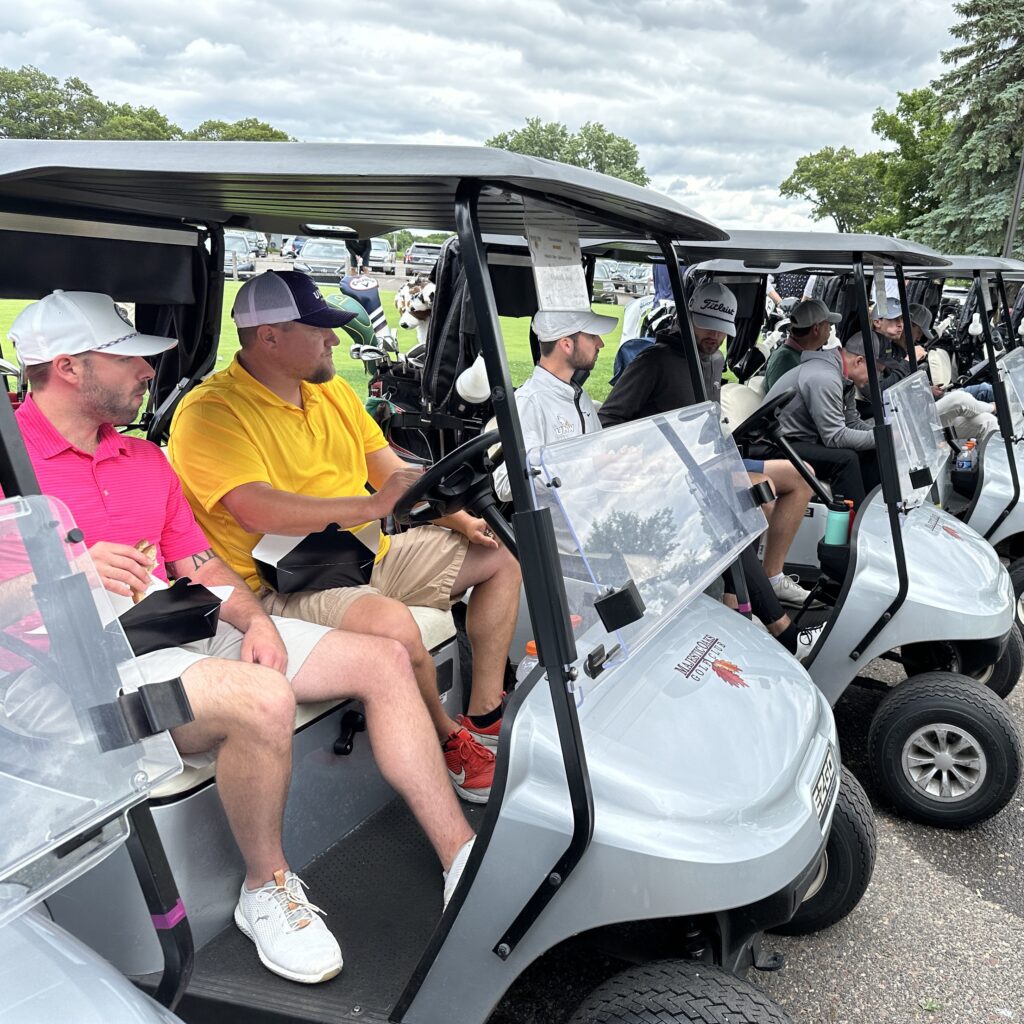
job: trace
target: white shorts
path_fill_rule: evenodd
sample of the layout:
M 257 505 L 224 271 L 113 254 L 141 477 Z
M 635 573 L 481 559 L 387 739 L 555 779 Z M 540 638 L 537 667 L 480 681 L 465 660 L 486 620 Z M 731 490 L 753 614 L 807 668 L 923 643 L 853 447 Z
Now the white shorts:
M 234 627 L 221 621 L 214 637 L 179 647 L 152 652 L 136 659 L 145 683 L 155 683 L 179 677 L 191 666 L 205 659 L 214 658 L 238 661 L 240 656 L 243 633 Z M 299 620 L 270 616 L 280 634 L 288 655 L 288 662 L 285 673 L 289 681 L 293 680 L 319 641 L 331 630 L 327 627 Z M 199 768 L 212 764 L 216 757 L 214 752 L 181 755 L 187 765 Z

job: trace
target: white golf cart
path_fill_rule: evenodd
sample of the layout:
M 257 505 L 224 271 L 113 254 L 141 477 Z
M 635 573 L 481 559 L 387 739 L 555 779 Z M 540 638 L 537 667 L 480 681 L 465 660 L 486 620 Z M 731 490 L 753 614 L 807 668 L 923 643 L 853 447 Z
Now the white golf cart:
M 188 981 L 178 1012 L 188 1021 L 483 1022 L 525 969 L 571 948 L 609 953 L 621 970 L 560 1019 L 683 1022 L 723 1015 L 737 1024 L 787 1021 L 786 1014 L 736 975 L 779 964 L 759 950 L 762 930 L 822 928 L 852 909 L 870 878 L 874 839 L 863 793 L 840 764 L 831 709 L 803 669 L 762 632 L 698 591 L 764 524 L 743 479 L 737 453 L 707 405 L 640 424 L 589 445 L 524 452 L 481 232 L 656 236 L 670 253 L 672 237 L 723 238 L 723 232 L 693 212 L 637 186 L 580 170 L 490 149 L 347 146 L 2 142 L 0 146 L 0 232 L 20 258 L 2 280 L 7 297 L 34 298 L 56 288 L 103 290 L 131 303 L 144 330 L 176 334 L 180 345 L 159 360 L 148 432 L 160 440 L 176 399 L 214 365 L 223 295 L 221 236 L 228 223 L 276 233 L 339 233 L 364 238 L 402 227 L 457 230 L 516 507 L 511 531 L 488 507 L 479 508 L 519 554 L 542 670 L 515 691 L 505 711 L 490 802 L 473 820 L 479 835 L 461 883 L 442 914 L 440 873 L 425 838 L 376 771 L 352 703 L 300 709 L 285 830 L 287 857 L 311 884 L 345 950 L 346 969 L 330 983 L 304 989 L 265 971 L 230 917 L 243 871 L 220 805 L 212 772 L 135 779 L 138 793 L 159 781 L 148 803 L 156 827 L 135 837 L 148 858 L 163 848 L 181 891 L 171 906 L 155 911 L 132 884 L 132 858 L 119 849 L 46 900 L 51 916 L 145 987 L 176 993 Z M 667 475 L 657 497 L 676 543 L 656 565 L 599 524 L 643 515 L 637 448 Z M 478 438 L 423 476 L 420 500 L 464 504 L 485 469 Z M 74 655 L 97 676 L 98 701 L 116 702 L 125 651 L 104 661 L 85 636 Z M 449 704 L 460 706 L 463 686 L 448 623 L 440 623 L 435 655 Z M 591 571 L 559 560 L 556 533 L 568 524 L 579 536 Z M 24 468 L 25 457 L 8 407 L 0 413 L 2 456 Z M 50 636 L 79 637 L 74 616 L 62 605 L 47 622 Z M 37 832 L 32 798 L 4 817 L 26 836 Z M 82 590 L 82 557 L 63 570 L 62 585 Z M 4 765 L 17 789 L 39 784 L 22 767 Z M 549 262 L 536 261 L 536 279 L 558 284 Z M 7 495 L 28 493 L 22 477 L 3 479 Z M 536 499 L 534 469 L 557 497 Z M 196 944 L 194 969 L 183 933 L 188 921 Z M 162 947 L 153 931 L 154 917 L 173 939 Z M 82 750 L 79 771 L 88 778 L 92 763 Z M 55 755 L 76 740 L 54 737 Z M 584 617 L 575 635 L 570 610 Z

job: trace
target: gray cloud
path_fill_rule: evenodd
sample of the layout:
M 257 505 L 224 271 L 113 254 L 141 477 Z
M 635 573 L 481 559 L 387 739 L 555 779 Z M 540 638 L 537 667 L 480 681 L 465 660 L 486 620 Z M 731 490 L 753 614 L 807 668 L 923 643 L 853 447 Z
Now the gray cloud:
M 0 64 L 15 67 L 28 61 L 59 77 L 78 74 L 103 98 L 156 106 L 185 128 L 208 118 L 260 117 L 304 140 L 477 144 L 536 115 L 575 127 L 592 119 L 633 140 L 656 187 L 728 225 L 807 227 L 805 205 L 779 198 L 777 188 L 799 156 L 828 145 L 876 146 L 869 122 L 876 106 L 895 107 L 897 91 L 925 85 L 940 72 L 939 51 L 951 44 L 947 29 L 955 21 L 951 0 L 924 0 L 899 6 L 883 0 L 585 0 L 529 0 L 497 7 L 464 0 L 436 0 L 427 21 L 403 0 L 329 6 L 318 0 L 293 0 L 286 6 L 265 0 L 225 0 L 209 5 L 182 5 L 179 0 L 42 0 L 34 5 L 14 5 L 0 34 Z

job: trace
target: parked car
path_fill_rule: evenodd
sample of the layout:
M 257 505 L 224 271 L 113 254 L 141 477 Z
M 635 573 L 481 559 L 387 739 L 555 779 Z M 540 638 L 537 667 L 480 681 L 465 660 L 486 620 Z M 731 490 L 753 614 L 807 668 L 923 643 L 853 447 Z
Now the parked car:
M 238 279 L 246 279 L 252 276 L 256 271 L 255 259 L 248 240 L 245 236 L 239 233 L 224 233 L 224 274 L 231 277 L 237 274 Z
M 371 250 L 368 263 L 368 271 L 389 275 L 396 275 L 396 263 L 395 254 L 389 241 L 384 238 L 372 238 L 371 243 Z
M 653 274 L 653 269 L 650 264 L 633 265 L 630 271 L 623 289 L 628 293 L 639 296 L 653 293 L 654 289 Z
M 281 256 L 288 258 L 294 258 L 298 255 L 307 239 L 307 236 L 286 236 L 283 241 L 281 248 Z
M 245 236 L 252 252 L 257 258 L 266 256 L 268 248 L 268 244 L 266 235 L 256 230 L 246 230 L 239 233 Z
M 315 279 L 336 281 L 347 274 L 350 261 L 350 256 L 345 242 L 336 239 L 310 238 L 305 241 L 294 265 L 295 269 L 303 272 Z
M 412 244 L 406 252 L 404 258 L 404 262 L 406 274 L 429 273 L 437 262 L 441 249 L 441 244 L 416 242 Z
M 593 283 L 593 301 L 597 303 L 618 304 L 618 301 L 612 277 L 609 261 L 599 260 L 595 263 Z
M 624 289 L 635 264 L 624 262 L 619 262 L 609 267 L 613 284 L 618 289 Z

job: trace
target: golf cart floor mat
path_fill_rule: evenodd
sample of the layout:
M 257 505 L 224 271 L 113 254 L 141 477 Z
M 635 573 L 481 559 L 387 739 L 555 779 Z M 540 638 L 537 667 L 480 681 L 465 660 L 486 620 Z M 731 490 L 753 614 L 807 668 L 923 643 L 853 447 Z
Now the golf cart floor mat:
M 336 978 L 314 986 L 283 980 L 262 966 L 252 942 L 232 924 L 196 954 L 194 973 L 178 1012 L 190 1024 L 317 1022 L 384 1022 L 399 997 L 442 913 L 442 873 L 437 857 L 403 802 L 397 798 L 300 871 L 312 902 L 326 912 L 325 921 L 340 943 L 345 966 Z M 473 828 L 478 828 L 484 809 L 462 805 Z

